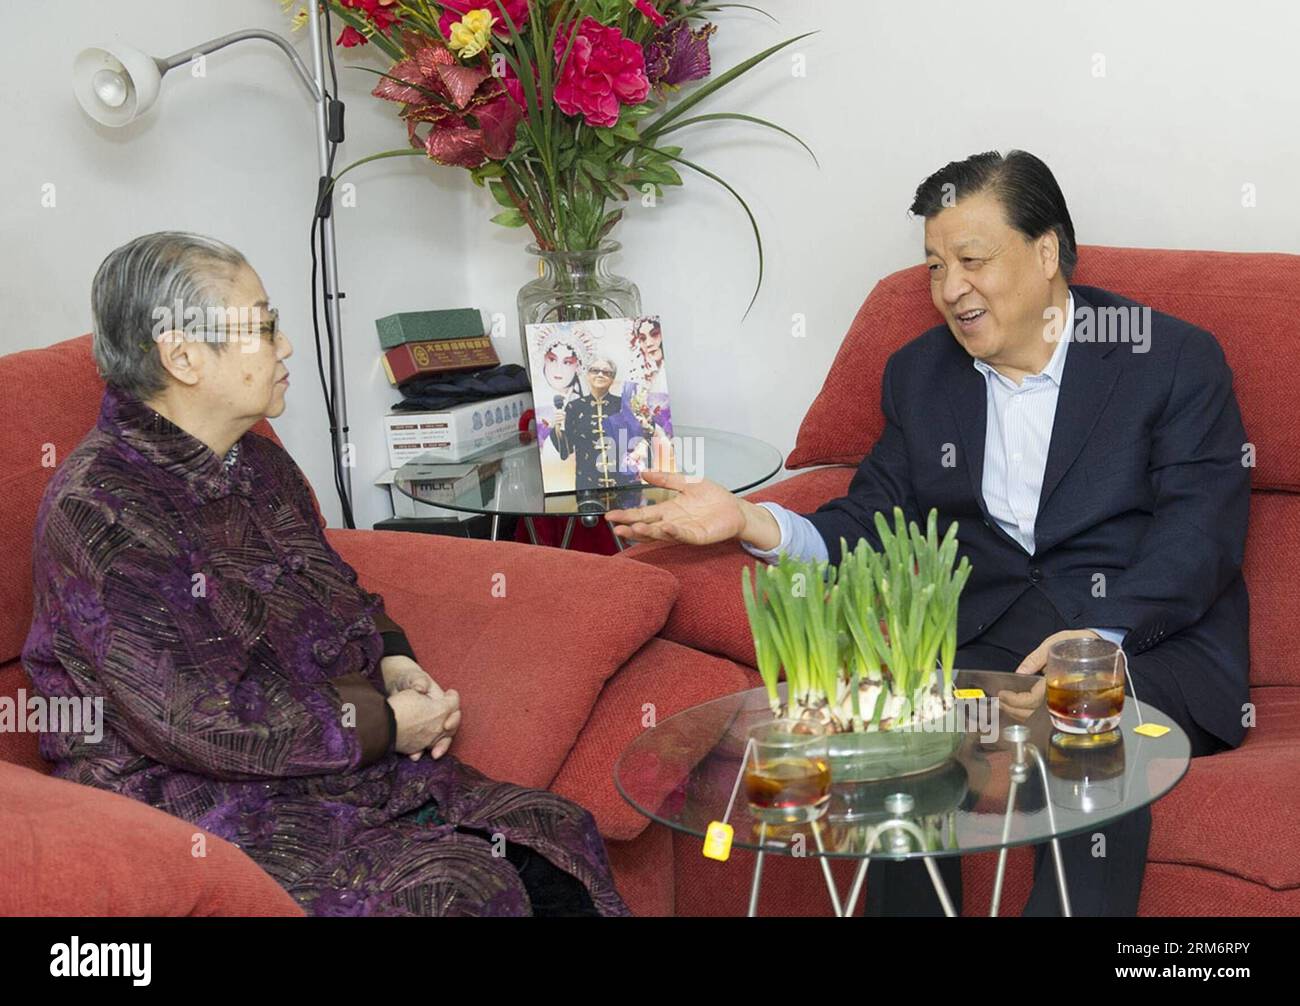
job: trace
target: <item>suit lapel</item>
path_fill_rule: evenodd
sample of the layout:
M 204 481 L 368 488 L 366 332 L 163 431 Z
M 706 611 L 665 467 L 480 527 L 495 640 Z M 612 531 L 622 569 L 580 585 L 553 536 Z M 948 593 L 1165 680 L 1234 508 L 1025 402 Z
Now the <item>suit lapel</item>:
M 1047 525 L 1043 519 L 1053 492 L 1077 458 L 1105 407 L 1119 373 L 1118 356 L 1114 354 L 1115 341 L 1097 341 L 1098 330 L 1095 308 L 1077 288 L 1072 287 L 1077 320 L 1080 308 L 1086 308 L 1092 316 L 1090 338 L 1086 341 L 1072 340 L 1066 354 L 1036 520 L 1036 551 L 1042 551 L 1046 537 L 1042 532 Z
M 953 351 L 948 357 L 948 372 L 942 386 L 961 439 L 963 450 L 959 463 L 964 463 L 975 499 L 986 520 L 996 527 L 985 506 L 982 485 L 987 425 L 987 389 L 984 376 L 973 366 L 972 359 L 950 334 Z

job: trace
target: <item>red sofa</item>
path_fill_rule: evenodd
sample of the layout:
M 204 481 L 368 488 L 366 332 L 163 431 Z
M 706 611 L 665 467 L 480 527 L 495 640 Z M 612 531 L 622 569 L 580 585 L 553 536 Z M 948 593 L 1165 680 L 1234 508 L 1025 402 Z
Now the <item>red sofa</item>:
M 1153 808 L 1153 834 L 1140 909 L 1143 915 L 1300 915 L 1300 638 L 1300 369 L 1300 256 L 1090 247 L 1082 247 L 1074 282 L 1107 288 L 1199 325 L 1218 336 L 1234 373 L 1234 384 L 1256 454 L 1245 567 L 1251 598 L 1251 696 L 1258 718 L 1240 749 L 1193 761 L 1186 778 Z M 811 469 L 748 495 L 806 512 L 844 493 L 854 470 L 882 430 L 878 387 L 885 361 L 901 345 L 943 320 L 932 304 L 924 265 L 894 273 L 878 283 L 857 314 L 821 390 L 803 420 L 787 469 Z M 628 548 L 617 561 L 648 564 L 673 573 L 681 590 L 661 637 L 752 666 L 754 657 L 739 588 L 742 566 L 753 561 L 733 544 L 691 548 L 655 542 Z M 698 856 L 698 842 L 677 835 L 678 914 L 732 914 L 742 910 L 748 873 L 734 865 L 748 856 L 736 853 L 729 868 L 712 870 L 712 884 L 684 885 Z M 827 914 L 825 890 L 776 859 L 773 865 L 785 867 L 776 891 L 766 872 L 762 912 Z M 995 855 L 967 856 L 963 871 L 966 915 L 988 912 Z M 1011 854 L 1003 912 L 1018 913 L 1028 893 L 1033 856 L 1022 848 Z
M 636 914 L 673 914 L 675 889 L 673 849 L 666 832 L 635 813 L 617 795 L 610 770 L 619 752 L 641 731 L 650 704 L 656 719 L 750 685 L 752 672 L 727 659 L 705 654 L 657 636 L 676 599 L 677 582 L 670 574 L 639 563 L 614 563 L 608 557 L 521 545 L 392 532 L 331 530 L 329 538 L 407 631 L 418 657 L 441 683 L 459 689 L 467 713 L 453 753 L 492 776 L 558 792 L 591 809 L 605 837 L 620 891 Z M 33 733 L 0 730 L 0 915 L 302 914 L 295 903 L 239 849 L 208 834 L 206 856 L 191 855 L 198 828 L 133 800 L 50 777 Z M 8 558 L 0 571 L 0 698 L 16 702 L 32 688 L 18 659 L 31 618 L 33 529 L 38 502 L 55 466 L 95 423 L 102 389 L 84 337 L 0 358 L 4 435 L 0 443 L 0 497 L 6 505 L 0 547 Z M 600 625 L 598 646 L 574 626 Z

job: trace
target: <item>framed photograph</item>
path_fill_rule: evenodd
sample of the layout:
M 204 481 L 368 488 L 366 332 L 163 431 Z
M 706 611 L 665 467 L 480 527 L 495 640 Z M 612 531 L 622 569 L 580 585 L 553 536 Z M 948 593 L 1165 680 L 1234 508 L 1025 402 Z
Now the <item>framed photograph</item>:
M 531 377 L 544 492 L 548 494 L 614 488 L 638 483 L 641 470 L 677 471 L 663 336 L 658 316 L 590 321 L 546 323 L 527 327 Z

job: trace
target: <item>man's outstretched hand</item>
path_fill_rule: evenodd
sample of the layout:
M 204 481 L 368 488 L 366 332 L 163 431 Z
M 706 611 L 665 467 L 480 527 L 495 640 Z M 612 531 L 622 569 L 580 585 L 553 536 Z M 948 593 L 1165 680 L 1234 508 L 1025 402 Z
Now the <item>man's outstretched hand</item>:
M 648 485 L 677 491 L 677 495 L 661 503 L 640 507 L 608 511 L 605 515 L 615 536 L 636 542 L 662 540 L 702 546 L 739 537 L 761 548 L 773 548 L 779 543 L 780 533 L 774 517 L 764 509 L 737 497 L 719 484 L 706 479 L 692 479 L 683 474 L 646 470 L 639 474 Z

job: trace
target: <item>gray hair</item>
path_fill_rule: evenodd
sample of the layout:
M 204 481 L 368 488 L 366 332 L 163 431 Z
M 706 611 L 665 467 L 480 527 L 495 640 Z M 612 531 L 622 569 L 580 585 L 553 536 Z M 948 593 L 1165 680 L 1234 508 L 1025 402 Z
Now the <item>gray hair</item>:
M 613 373 L 613 376 L 617 377 L 618 369 L 617 363 L 612 358 L 603 356 L 594 356 L 588 366 L 588 370 L 600 363 L 605 363 Z
M 222 309 L 227 284 L 237 270 L 248 263 L 240 251 L 216 239 L 186 232 L 166 231 L 140 236 L 111 252 L 100 265 L 92 282 L 93 356 L 104 381 L 144 401 L 164 391 L 168 379 L 155 346 L 160 317 L 170 318 L 175 306 L 186 312 L 199 309 L 205 318 Z M 175 318 L 167 328 L 182 329 L 182 318 Z M 216 348 L 224 349 L 224 342 L 217 341 Z

